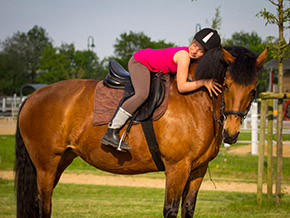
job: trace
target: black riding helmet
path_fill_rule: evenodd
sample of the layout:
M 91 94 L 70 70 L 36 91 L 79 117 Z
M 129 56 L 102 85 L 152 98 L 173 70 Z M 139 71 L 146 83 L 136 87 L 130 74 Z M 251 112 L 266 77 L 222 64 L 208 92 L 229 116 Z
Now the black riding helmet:
M 206 51 L 220 46 L 221 40 L 219 35 L 216 30 L 215 30 L 208 28 L 204 28 L 195 34 L 194 39 L 195 40 L 203 47 Z

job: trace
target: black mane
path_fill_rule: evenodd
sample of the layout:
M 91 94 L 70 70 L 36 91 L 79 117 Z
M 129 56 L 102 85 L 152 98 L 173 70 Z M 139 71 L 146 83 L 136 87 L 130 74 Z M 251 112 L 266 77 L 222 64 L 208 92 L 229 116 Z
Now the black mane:
M 248 84 L 252 82 L 257 76 L 256 63 L 256 59 L 258 56 L 256 53 L 244 47 L 236 46 L 227 46 L 223 48 L 225 49 L 229 52 L 236 58 L 233 64 L 228 69 L 231 75 L 231 76 L 236 83 L 243 84 Z
M 223 48 L 229 52 L 236 58 L 233 64 L 228 68 L 228 66 L 224 59 L 222 49 L 219 47 L 215 49 L 212 49 L 205 53 L 205 55 L 200 58 L 197 63 L 198 63 L 195 72 L 195 80 L 208 79 L 214 79 L 218 81 L 218 82 L 222 84 L 224 79 L 225 74 L 227 67 L 234 81 L 239 84 L 248 84 L 252 82 L 257 76 L 256 66 L 255 68 L 256 62 L 257 54 L 250 50 L 246 48 L 238 46 L 227 46 Z
M 195 72 L 195 80 L 208 79 L 214 79 L 220 83 L 221 84 L 223 83 L 224 77 L 228 66 L 224 59 L 223 54 L 221 47 L 217 47 L 219 48 L 212 49 L 208 51 L 198 60 Z

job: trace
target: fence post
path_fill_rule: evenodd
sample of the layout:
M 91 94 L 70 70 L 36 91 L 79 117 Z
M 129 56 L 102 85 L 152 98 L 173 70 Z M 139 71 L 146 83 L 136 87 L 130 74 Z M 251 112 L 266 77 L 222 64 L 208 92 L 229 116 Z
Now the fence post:
M 15 113 L 17 109 L 17 103 L 16 105 L 17 96 L 15 93 L 13 96 L 13 102 L 11 102 L 11 113 L 13 118 L 15 115 Z
M 252 132 L 251 130 L 252 138 L 252 143 L 251 154 L 255 155 L 258 154 L 258 104 L 257 102 L 253 102 L 252 104 L 251 111 L 251 120 Z
M 260 121 L 261 119 L 260 126 L 260 140 L 258 154 L 259 152 L 258 169 L 258 173 L 257 192 L 257 201 L 259 205 L 262 205 L 262 196 L 263 180 L 264 162 L 264 154 L 265 138 L 265 134 L 266 118 L 267 100 L 268 99 L 262 99 L 261 106 L 261 116 Z
M 267 194 L 269 201 L 272 197 L 273 189 L 273 99 L 269 99 L 268 102 L 268 128 L 267 147 Z
M 6 110 L 6 98 L 4 97 L 2 101 L 2 111 L 5 112 Z

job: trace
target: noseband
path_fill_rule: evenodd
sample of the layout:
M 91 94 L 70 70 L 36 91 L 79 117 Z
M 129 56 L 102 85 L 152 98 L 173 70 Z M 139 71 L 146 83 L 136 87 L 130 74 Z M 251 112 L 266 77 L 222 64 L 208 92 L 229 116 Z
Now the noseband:
M 214 120 L 218 122 L 219 124 L 223 125 L 223 123 L 227 118 L 228 115 L 235 115 L 236 118 L 238 116 L 242 118 L 241 120 L 241 124 L 247 116 L 248 113 L 250 109 L 251 104 L 255 97 L 255 94 L 256 90 L 253 91 L 252 95 L 251 100 L 245 112 L 238 111 L 232 110 L 230 110 L 224 111 L 225 107 L 224 96 L 225 88 L 227 88 L 228 87 L 226 83 L 225 82 L 222 88 L 222 95 L 220 111 L 220 117 L 218 120 L 216 117 L 216 108 L 215 104 L 214 97 L 212 97 L 213 102 L 213 106 L 214 112 L 213 110 L 214 116 Z

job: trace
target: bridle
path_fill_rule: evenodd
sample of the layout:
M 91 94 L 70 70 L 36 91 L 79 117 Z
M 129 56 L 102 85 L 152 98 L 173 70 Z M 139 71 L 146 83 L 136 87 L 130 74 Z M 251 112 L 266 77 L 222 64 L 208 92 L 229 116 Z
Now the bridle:
M 251 94 L 252 94 L 250 103 L 249 104 L 247 107 L 245 112 L 238 111 L 232 110 L 225 110 L 224 93 L 226 88 L 228 87 L 226 82 L 225 82 L 224 83 L 222 89 L 222 94 L 220 112 L 220 117 L 218 120 L 216 117 L 216 110 L 215 101 L 214 97 L 212 97 L 213 105 L 213 112 L 214 120 L 218 122 L 221 125 L 223 125 L 224 121 L 226 120 L 228 115 L 235 115 L 236 118 L 238 116 L 242 118 L 241 120 L 241 124 L 245 119 L 250 109 L 252 101 L 254 100 L 256 92 L 256 90 L 253 90 Z M 224 82 L 225 80 L 224 78 Z

